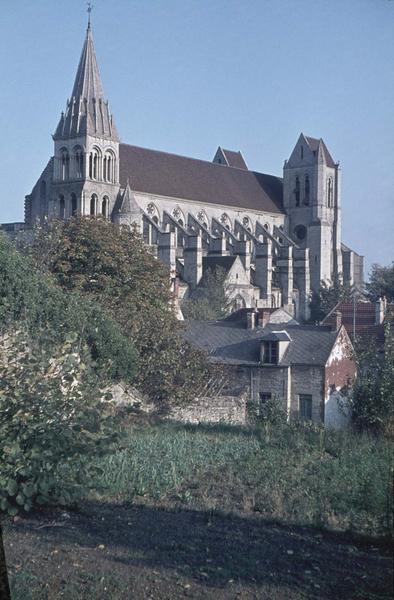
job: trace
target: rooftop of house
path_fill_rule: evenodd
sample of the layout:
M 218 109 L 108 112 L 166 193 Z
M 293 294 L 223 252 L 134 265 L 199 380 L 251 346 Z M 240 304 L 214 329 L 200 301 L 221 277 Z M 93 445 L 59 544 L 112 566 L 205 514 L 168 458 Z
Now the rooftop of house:
M 333 331 L 331 327 L 285 323 L 269 323 L 264 327 L 258 327 L 248 330 L 242 320 L 224 320 L 217 321 L 185 321 L 185 338 L 207 351 L 213 361 L 235 365 L 260 366 L 260 350 L 262 341 L 287 341 L 291 340 L 279 364 L 280 366 L 301 365 L 325 366 L 338 335 L 338 331 Z

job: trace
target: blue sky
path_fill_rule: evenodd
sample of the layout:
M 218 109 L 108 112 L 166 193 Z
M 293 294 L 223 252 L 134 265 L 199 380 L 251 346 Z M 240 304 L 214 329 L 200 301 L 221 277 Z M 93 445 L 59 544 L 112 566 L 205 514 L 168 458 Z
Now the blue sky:
M 94 40 L 106 93 L 123 142 L 211 160 L 218 145 L 242 151 L 250 168 L 281 176 L 284 159 L 288 158 L 300 132 L 324 139 L 335 159 L 341 162 L 343 173 L 343 240 L 366 258 L 367 270 L 373 261 L 388 265 L 394 258 L 394 0 L 199 0 L 95 0 L 92 16 Z M 80 0 L 34 0 L 0 0 L 0 82 L 0 174 L 2 185 L 0 200 L 0 222 L 23 220 L 23 197 L 28 194 L 52 153 L 52 133 L 72 87 L 86 29 L 86 3 Z

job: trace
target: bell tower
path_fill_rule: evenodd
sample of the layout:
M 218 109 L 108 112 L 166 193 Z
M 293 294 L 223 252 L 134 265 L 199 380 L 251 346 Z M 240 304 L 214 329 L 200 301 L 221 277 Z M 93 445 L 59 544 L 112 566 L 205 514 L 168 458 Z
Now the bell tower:
M 49 200 L 48 212 L 50 218 L 67 218 L 74 215 L 103 215 L 110 218 L 119 190 L 119 137 L 105 97 L 94 47 L 90 19 L 91 8 L 89 5 L 89 20 L 85 39 L 71 96 L 67 103 L 65 112 L 61 114 L 60 120 L 53 136 L 54 144 L 54 154 L 51 193 Z
M 335 277 L 342 277 L 341 232 L 341 218 L 340 169 L 339 164 L 334 162 L 323 140 L 305 136 L 301 134 L 289 159 L 285 162 L 283 176 L 283 198 L 284 208 L 287 214 L 287 233 L 300 248 L 309 248 L 311 288 L 317 290 L 322 280 L 327 283 L 333 282 Z

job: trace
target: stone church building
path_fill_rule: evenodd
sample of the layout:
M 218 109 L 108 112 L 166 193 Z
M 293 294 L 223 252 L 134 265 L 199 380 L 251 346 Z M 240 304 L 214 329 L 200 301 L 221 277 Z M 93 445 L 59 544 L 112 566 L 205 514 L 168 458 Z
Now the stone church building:
M 25 203 L 25 224 L 19 227 L 29 228 L 42 219 L 66 219 L 74 215 L 101 215 L 119 224 L 137 225 L 145 241 L 170 268 L 175 289 L 181 294 L 198 286 L 206 269 L 222 266 L 226 273 L 227 288 L 237 307 L 273 308 L 282 306 L 297 318 L 307 318 L 310 291 L 318 288 L 321 281 L 330 282 L 336 275 L 353 284 L 362 283 L 364 259 L 341 242 L 341 172 L 322 139 L 316 139 L 301 134 L 283 169 L 283 178 L 250 170 L 241 153 L 219 147 L 210 162 L 121 143 L 103 88 L 89 24 L 71 96 L 53 135 L 54 152 Z M 18 224 L 10 224 L 5 229 L 17 231 Z

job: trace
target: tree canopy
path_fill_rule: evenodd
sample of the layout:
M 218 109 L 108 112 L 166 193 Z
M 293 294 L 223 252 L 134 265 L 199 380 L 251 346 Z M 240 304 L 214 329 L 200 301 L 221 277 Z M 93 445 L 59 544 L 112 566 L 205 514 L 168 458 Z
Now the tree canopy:
M 74 218 L 64 222 L 53 222 L 36 230 L 33 242 L 27 249 L 40 270 L 51 273 L 58 285 L 65 291 L 75 292 L 97 304 L 120 326 L 122 331 L 135 345 L 139 358 L 139 369 L 134 381 L 139 388 L 153 399 L 163 404 L 185 399 L 203 383 L 210 369 L 204 354 L 190 346 L 180 335 L 181 326 L 175 316 L 170 286 L 169 271 L 146 247 L 139 235 L 128 227 L 120 227 L 101 218 Z
M 353 288 L 350 284 L 344 283 L 336 276 L 331 284 L 322 281 L 317 291 L 313 292 L 310 304 L 311 315 L 310 320 L 313 322 L 320 322 L 335 306 L 339 302 L 350 300 L 355 290 Z
M 394 302 L 394 261 L 388 266 L 382 266 L 378 264 L 373 264 L 369 276 L 369 280 L 366 285 L 367 294 L 372 301 L 375 301 L 384 296 L 390 302 Z
M 181 307 L 185 318 L 200 320 L 216 320 L 224 317 L 231 312 L 232 304 L 225 289 L 226 271 L 222 268 L 218 266 L 215 270 L 208 269 L 205 274 L 199 286 L 191 295 L 191 297 L 183 302 Z

